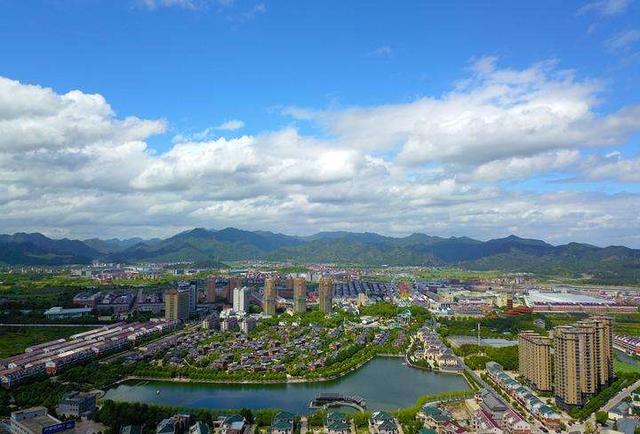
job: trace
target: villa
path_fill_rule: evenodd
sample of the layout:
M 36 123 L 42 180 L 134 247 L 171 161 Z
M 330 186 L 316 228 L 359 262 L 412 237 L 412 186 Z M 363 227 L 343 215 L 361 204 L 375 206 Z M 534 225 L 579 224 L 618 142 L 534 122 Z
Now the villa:
M 339 412 L 329 412 L 325 418 L 324 425 L 324 434 L 351 434 L 351 425 L 347 419 L 345 415 Z
M 293 434 L 294 428 L 294 414 L 285 411 L 281 411 L 275 415 L 272 421 L 270 432 L 270 434 Z
M 399 426 L 396 420 L 390 413 L 383 411 L 378 411 L 373 413 L 370 419 L 369 424 L 370 434 L 399 434 Z

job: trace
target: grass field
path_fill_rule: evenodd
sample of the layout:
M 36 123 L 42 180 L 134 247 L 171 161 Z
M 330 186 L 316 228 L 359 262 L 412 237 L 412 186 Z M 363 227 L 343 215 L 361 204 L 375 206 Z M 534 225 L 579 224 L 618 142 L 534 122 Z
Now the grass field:
M 0 327 L 0 358 L 6 357 L 23 352 L 25 348 L 34 345 L 61 338 L 65 338 L 69 336 L 80 332 L 89 330 L 91 328 L 83 327 Z
M 614 353 L 614 372 L 628 373 L 631 372 L 640 373 L 640 361 L 636 358 L 627 355 L 623 353 L 616 350 Z
M 635 372 L 640 373 L 640 366 L 634 365 L 629 364 L 621 361 L 616 358 L 615 360 L 614 358 L 614 372 L 621 372 L 625 373 L 630 372 Z

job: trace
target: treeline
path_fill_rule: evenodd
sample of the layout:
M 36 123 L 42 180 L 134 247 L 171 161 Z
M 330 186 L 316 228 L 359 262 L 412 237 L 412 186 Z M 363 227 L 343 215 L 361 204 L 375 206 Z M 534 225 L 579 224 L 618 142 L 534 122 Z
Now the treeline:
M 96 421 L 108 426 L 112 432 L 118 432 L 122 426 L 131 425 L 145 425 L 145 433 L 155 433 L 156 425 L 161 421 L 178 413 L 191 415 L 194 421 L 199 421 L 209 425 L 220 417 L 236 414 L 240 414 L 251 423 L 255 423 L 259 426 L 270 426 L 272 419 L 279 410 L 275 409 L 263 409 L 253 411 L 245 408 L 241 409 L 194 409 L 178 407 L 151 405 L 141 403 L 115 402 L 111 400 L 105 400 L 96 415 Z
M 640 373 L 634 372 L 624 373 L 616 372 L 617 378 L 612 384 L 590 399 L 588 401 L 584 406 L 579 407 L 575 407 L 568 411 L 570 416 L 577 419 L 585 419 L 590 416 L 608 402 L 612 398 L 623 389 L 634 383 L 640 379 Z
M 132 365 L 126 365 L 119 363 L 108 363 L 102 365 L 95 361 L 88 364 L 73 366 L 63 372 L 60 377 L 63 381 L 84 384 L 85 388 L 94 389 L 92 388 L 103 389 L 124 377 L 131 374 L 133 370 Z
M 13 404 L 17 408 L 24 408 L 42 405 L 53 411 L 61 398 L 64 394 L 77 389 L 77 386 L 73 384 L 66 384 L 53 381 L 49 379 L 42 380 L 22 385 L 10 391 L 0 389 L 0 416 L 8 416 L 12 410 L 9 405 Z

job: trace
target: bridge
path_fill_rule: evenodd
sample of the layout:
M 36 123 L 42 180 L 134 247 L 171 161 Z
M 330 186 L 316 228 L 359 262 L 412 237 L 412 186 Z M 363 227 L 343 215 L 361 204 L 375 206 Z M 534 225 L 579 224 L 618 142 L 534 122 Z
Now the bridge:
M 310 408 L 325 408 L 339 406 L 349 406 L 361 411 L 366 410 L 366 401 L 361 397 L 357 395 L 349 395 L 338 393 L 320 393 L 310 402 Z

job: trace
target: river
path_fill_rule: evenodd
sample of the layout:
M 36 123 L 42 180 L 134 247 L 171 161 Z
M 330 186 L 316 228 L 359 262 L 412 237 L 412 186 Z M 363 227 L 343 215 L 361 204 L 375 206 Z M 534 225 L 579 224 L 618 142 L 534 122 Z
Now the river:
M 192 408 L 209 408 L 230 409 L 249 408 L 253 409 L 268 408 L 278 408 L 301 414 L 312 412 L 308 406 L 315 395 L 321 392 L 334 392 L 359 395 L 366 400 L 368 410 L 388 410 L 413 405 L 419 396 L 443 392 L 468 390 L 468 385 L 465 379 L 459 375 L 424 371 L 404 365 L 402 358 L 377 357 L 356 371 L 336 380 L 310 383 L 268 384 L 212 384 L 157 382 L 138 382 L 131 384 L 122 384 L 106 393 L 105 398 L 118 401 L 141 402 L 151 404 Z

